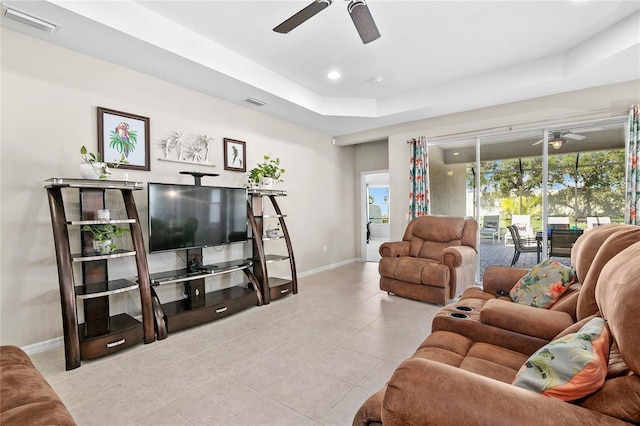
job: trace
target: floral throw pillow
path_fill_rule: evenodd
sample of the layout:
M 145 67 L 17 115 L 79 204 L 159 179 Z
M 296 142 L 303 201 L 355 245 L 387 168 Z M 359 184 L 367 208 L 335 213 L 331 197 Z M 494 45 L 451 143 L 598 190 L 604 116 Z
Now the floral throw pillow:
M 518 281 L 510 291 L 510 296 L 513 301 L 517 303 L 540 308 L 550 308 L 560 297 L 576 280 L 576 274 L 574 269 L 566 266 L 556 261 L 548 259 L 534 267 L 523 277 Z
M 520 369 L 512 384 L 522 388 L 532 390 L 547 396 L 567 401 L 574 401 L 595 392 L 603 386 L 607 373 L 610 344 L 610 332 L 603 318 L 594 318 L 586 324 L 576 333 L 566 335 L 546 345 L 533 354 Z

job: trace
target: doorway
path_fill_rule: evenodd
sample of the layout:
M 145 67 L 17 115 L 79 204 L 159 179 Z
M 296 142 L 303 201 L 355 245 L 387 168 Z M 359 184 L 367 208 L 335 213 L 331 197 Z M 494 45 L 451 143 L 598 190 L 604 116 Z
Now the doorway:
M 379 262 L 380 256 L 378 251 L 381 244 L 389 240 L 390 230 L 390 225 L 389 206 L 390 202 L 389 181 L 389 174 L 387 170 L 379 171 L 362 172 L 362 176 L 361 180 L 362 184 L 361 192 L 362 196 L 362 209 L 361 256 L 363 261 L 372 262 Z

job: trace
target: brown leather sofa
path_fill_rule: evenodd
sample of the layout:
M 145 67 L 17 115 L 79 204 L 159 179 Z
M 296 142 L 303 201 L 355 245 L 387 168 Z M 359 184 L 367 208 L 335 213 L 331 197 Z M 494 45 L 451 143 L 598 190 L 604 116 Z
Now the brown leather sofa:
M 600 316 L 606 320 L 611 331 L 612 340 L 606 380 L 599 390 L 572 403 L 562 401 L 510 385 L 518 371 L 536 349 L 519 333 L 512 333 L 510 347 L 496 343 L 487 343 L 482 335 L 489 332 L 488 328 L 480 329 L 478 335 L 469 337 L 453 331 L 434 331 L 420 346 L 413 356 L 398 367 L 386 386 L 367 400 L 356 414 L 353 425 L 437 425 L 556 424 L 577 425 L 640 424 L 640 340 L 638 330 L 640 326 L 640 242 L 635 242 L 611 256 L 609 251 L 613 242 L 618 242 L 632 233 L 611 238 L 596 252 L 588 251 L 592 266 L 581 279 L 588 282 L 589 274 L 596 279 L 592 286 L 586 286 L 576 294 L 586 301 L 590 299 L 586 292 L 592 292 L 595 312 L 569 325 L 557 334 L 556 338 L 576 332 L 592 318 Z M 517 319 L 522 324 L 528 323 L 542 334 L 555 334 L 557 327 L 552 321 L 539 321 L 544 311 L 539 309 L 538 314 Z M 592 269 L 600 261 L 605 262 L 598 270 Z M 504 306 L 513 307 L 515 303 L 505 301 Z M 586 304 L 576 310 L 589 309 Z
M 611 258 L 630 245 L 640 241 L 640 226 L 612 224 L 599 227 L 585 233 L 577 240 L 572 252 L 572 263 L 575 267 L 579 283 L 572 285 L 550 309 L 542 309 L 514 303 L 509 296 L 509 291 L 519 279 L 527 273 L 527 269 L 491 266 L 486 269 L 483 279 L 483 288 L 476 287 L 467 289 L 456 303 L 446 306 L 436 314 L 432 323 L 432 331 L 450 331 L 466 336 L 475 340 L 498 345 L 510 349 L 532 352 L 549 342 L 557 334 L 570 325 L 597 312 L 595 301 L 595 287 L 602 268 Z
M 477 250 L 478 226 L 476 220 L 449 216 L 430 215 L 417 218 L 409 223 L 403 237 L 402 241 L 388 242 L 381 245 L 379 251 L 381 258 L 379 263 L 380 289 L 399 296 L 421 301 L 444 305 L 451 299 L 461 294 L 465 289 L 474 285 L 477 268 Z
M 0 422 L 3 426 L 16 425 L 75 425 L 76 423 L 59 397 L 43 376 L 34 366 L 26 353 L 16 346 L 0 346 Z

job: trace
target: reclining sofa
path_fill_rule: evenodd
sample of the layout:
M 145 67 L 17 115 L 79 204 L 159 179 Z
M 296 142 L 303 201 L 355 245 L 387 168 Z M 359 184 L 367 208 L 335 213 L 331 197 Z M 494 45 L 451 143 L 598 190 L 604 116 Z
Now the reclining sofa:
M 19 426 L 30 425 L 54 425 L 69 426 L 77 424 L 59 397 L 43 376 L 35 367 L 25 352 L 15 346 L 4 345 L 0 347 L 0 423 L 4 426 L 14 425 Z
M 509 294 L 515 283 L 529 273 L 528 269 L 499 266 L 491 266 L 486 269 L 483 281 L 483 288 L 475 287 L 467 289 L 456 303 L 446 306 L 435 315 L 432 325 L 431 331 L 451 331 L 473 339 L 515 350 L 522 350 L 529 353 L 546 344 L 564 329 L 574 323 L 598 312 L 595 300 L 595 287 L 602 269 L 611 258 L 630 245 L 640 240 L 640 227 L 629 225 L 606 225 L 589 231 L 577 241 L 572 250 L 572 261 L 576 274 L 576 282 L 565 291 L 555 303 L 547 309 L 541 309 L 513 302 Z
M 521 305 L 508 300 L 508 296 L 491 290 L 505 288 L 507 280 L 518 275 L 514 272 L 508 279 L 496 271 L 486 273 L 484 290 L 470 289 L 454 304 L 443 309 L 469 302 L 476 304 L 472 312 L 478 316 L 442 321 L 438 328 L 435 316 L 433 332 L 418 348 L 412 357 L 400 364 L 385 387 L 365 401 L 354 417 L 353 425 L 525 425 L 538 424 L 589 425 L 640 424 L 640 268 L 640 228 L 612 224 L 609 229 L 590 230 L 576 242 L 574 263 L 580 284 L 575 284 L 550 310 Z M 536 377 L 556 377 L 553 373 L 538 362 L 541 356 L 546 360 L 553 358 L 555 348 L 562 347 L 567 339 L 585 338 L 585 330 L 595 321 L 600 321 L 606 326 L 598 341 L 606 344 L 603 354 L 595 358 L 600 360 L 600 382 L 587 384 L 592 387 L 579 396 L 560 398 L 522 387 L 522 378 L 533 372 Z M 579 368 L 571 367 L 577 378 L 575 383 L 587 382 Z M 498 321 L 501 312 L 510 320 Z M 561 317 L 561 326 L 554 320 Z

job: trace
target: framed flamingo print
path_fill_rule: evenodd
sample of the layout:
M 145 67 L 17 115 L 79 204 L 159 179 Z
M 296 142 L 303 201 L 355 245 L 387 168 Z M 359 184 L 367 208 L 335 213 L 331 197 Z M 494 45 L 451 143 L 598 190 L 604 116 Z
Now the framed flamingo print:
M 246 142 L 234 140 L 232 139 L 224 138 L 224 170 L 246 172 Z
M 118 166 L 124 169 L 150 171 L 150 118 L 113 110 L 98 106 L 98 152 L 106 162 L 116 162 L 124 156 L 128 163 Z

